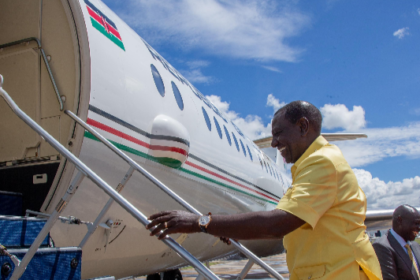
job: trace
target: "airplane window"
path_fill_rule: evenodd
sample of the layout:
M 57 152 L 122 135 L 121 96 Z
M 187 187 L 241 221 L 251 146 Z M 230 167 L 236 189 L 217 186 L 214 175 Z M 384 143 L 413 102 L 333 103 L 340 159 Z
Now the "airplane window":
M 268 162 L 267 166 L 268 164 L 269 173 L 270 171 L 271 176 L 273 176 L 271 166 Z
M 205 97 L 203 97 L 203 101 L 211 110 L 212 108 L 213 110 L 212 105 L 209 100 Z
M 233 138 L 236 145 L 238 151 L 240 151 L 238 143 L 234 133 L 232 133 Z
M 224 130 L 229 144 L 231 147 L 231 139 L 228 131 L 226 127 L 224 125 Z
M 252 153 L 251 152 L 248 145 L 246 145 L 247 147 L 248 152 L 250 156 L 251 161 L 253 161 Z
M 173 81 L 171 82 L 174 95 L 179 108 L 181 109 L 179 110 L 183 110 L 184 109 L 184 105 L 182 97 L 178 88 Z
M 242 141 L 240 140 L 242 139 L 239 139 L 240 143 L 241 144 L 244 155 L 246 156 L 246 151 Z
M 158 71 L 154 65 L 152 63 L 151 65 L 151 69 L 153 78 L 158 91 L 163 98 L 165 95 L 165 89 L 163 81 Z
M 266 172 L 268 173 L 267 163 L 264 161 L 263 161 L 265 168 Z
M 208 128 L 209 130 L 210 132 L 211 130 L 211 123 L 208 115 L 205 109 L 204 108 L 203 106 L 202 108 L 203 114 Z
M 232 122 L 231 122 L 234 127 L 240 136 L 241 135 L 243 138 L 244 136 L 240 129 Z
M 220 138 L 222 139 L 222 132 L 218 122 L 214 116 L 214 120 L 216 127 L 218 133 Z
M 261 165 L 262 169 L 264 169 L 261 157 L 257 154 L 259 161 Z

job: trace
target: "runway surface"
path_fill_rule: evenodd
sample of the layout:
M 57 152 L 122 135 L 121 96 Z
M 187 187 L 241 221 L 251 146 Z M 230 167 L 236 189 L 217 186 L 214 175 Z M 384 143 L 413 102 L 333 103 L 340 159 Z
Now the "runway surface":
M 247 259 L 245 260 L 241 260 L 219 261 L 211 263 L 210 268 L 216 275 L 223 279 L 236 279 L 238 275 L 242 270 L 248 261 Z M 270 257 L 262 258 L 265 262 L 281 274 L 285 279 L 289 279 L 289 274 L 286 263 L 286 254 L 280 254 Z M 259 265 L 254 264 L 247 276 L 246 275 L 245 279 L 272 279 L 273 277 L 269 276 L 267 272 L 258 266 Z M 184 280 L 194 280 L 198 275 L 196 271 L 192 268 L 188 267 L 181 270 Z

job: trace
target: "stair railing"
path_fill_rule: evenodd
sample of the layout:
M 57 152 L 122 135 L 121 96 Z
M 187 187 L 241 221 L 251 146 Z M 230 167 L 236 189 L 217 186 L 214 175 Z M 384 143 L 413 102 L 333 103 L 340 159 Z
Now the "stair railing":
M 68 110 L 63 111 L 68 115 L 86 130 L 92 134 L 106 146 L 130 165 L 130 167 L 123 180 L 117 187 L 117 191 L 120 192 L 135 170 L 139 172 L 172 198 L 179 203 L 190 212 L 201 216 L 202 214 L 190 204 L 183 199 L 136 162 L 132 158 L 128 156 L 109 141 L 89 125 L 72 112 Z M 280 274 L 245 247 L 237 241 L 231 240 L 231 243 L 242 253 L 249 259 L 248 263 L 240 274 L 238 279 L 243 279 L 249 271 L 254 263 L 256 263 L 274 277 L 280 280 L 284 279 Z M 107 211 L 111 206 L 113 202 L 112 198 L 110 198 L 83 239 L 79 246 L 82 247 L 84 246 L 103 218 Z
M 21 277 L 30 261 L 33 257 L 43 241 L 57 220 L 60 214 L 64 209 L 74 194 L 77 190 L 79 185 L 86 176 L 123 208 L 141 223 L 145 226 L 150 223 L 145 215 L 124 198 L 88 167 L 69 151 L 47 132 L 20 109 L 13 100 L 3 88 L 3 76 L 0 74 L 0 94 L 14 113 L 36 132 L 40 135 L 63 156 L 67 158 L 70 162 L 74 164 L 78 172 L 72 181 L 64 196 L 63 196 L 43 228 L 38 235 L 28 250 L 18 267 L 16 267 L 10 279 L 17 280 Z M 210 280 L 220 280 L 215 274 L 206 267 L 172 238 L 167 237 L 161 240 L 169 247 L 175 251 L 191 265 L 197 270 L 199 274 Z

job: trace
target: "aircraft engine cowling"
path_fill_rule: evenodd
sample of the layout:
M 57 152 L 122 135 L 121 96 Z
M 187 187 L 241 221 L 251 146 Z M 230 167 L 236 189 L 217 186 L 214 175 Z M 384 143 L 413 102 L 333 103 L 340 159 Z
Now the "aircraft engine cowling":
M 156 161 L 164 165 L 174 168 L 179 168 L 187 159 L 189 154 L 190 138 L 188 131 L 181 123 L 165 115 L 159 115 L 153 120 L 151 132 L 151 138 L 149 150 L 149 154 L 152 160 Z

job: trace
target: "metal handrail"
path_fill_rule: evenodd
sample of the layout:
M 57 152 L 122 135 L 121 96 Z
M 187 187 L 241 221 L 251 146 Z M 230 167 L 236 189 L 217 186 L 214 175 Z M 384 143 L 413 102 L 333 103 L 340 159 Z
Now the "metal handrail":
M 171 197 L 179 203 L 189 211 L 193 213 L 199 215 L 203 215 L 200 212 L 164 184 L 142 167 L 136 162 L 119 149 L 89 125 L 72 112 L 66 109 L 65 112 L 69 116 L 85 129 L 94 135 L 99 140 L 110 149 L 119 156 L 125 161 L 133 168 L 134 168 L 142 174 L 154 184 Z M 231 244 L 233 244 L 239 251 L 245 255 L 251 260 L 260 266 L 269 273 L 276 278 L 280 280 L 284 279 L 280 274 L 241 244 L 237 241 L 231 240 Z M 85 243 L 87 241 L 84 239 Z
M 21 265 L 15 269 L 12 275 L 11 280 L 17 279 L 21 276 L 41 243 L 36 240 L 42 240 L 46 235 L 45 231 L 50 230 L 57 219 L 58 215 L 64 208 L 70 198 L 66 201 L 67 196 L 71 197 L 77 189 L 77 186 L 84 177 L 88 177 L 93 182 L 114 200 L 124 209 L 145 226 L 150 223 L 144 215 L 135 207 L 123 197 L 119 194 L 101 178 L 69 151 L 47 132 L 20 109 L 13 100 L 3 88 L 3 76 L 0 74 L 0 94 L 14 113 L 36 132 L 40 135 L 53 147 L 62 155 L 75 165 L 79 172 L 63 198 L 59 202 L 56 209 L 48 220 L 46 224 L 37 237 L 22 260 Z M 220 280 L 217 276 L 200 262 L 192 255 L 173 239 L 169 236 L 161 240 L 168 246 L 175 251 L 191 265 L 196 268 L 197 271 L 208 279 L 213 280 Z
M 51 81 L 58 100 L 60 107 L 60 111 L 62 111 L 64 107 L 62 99 L 58 89 L 54 78 L 46 55 L 44 51 L 38 38 L 34 37 L 29 37 L 31 38 L 27 38 L 20 40 L 0 45 L 0 49 L 16 45 L 27 42 L 34 41 L 36 42 L 43 58 L 45 64 Z

